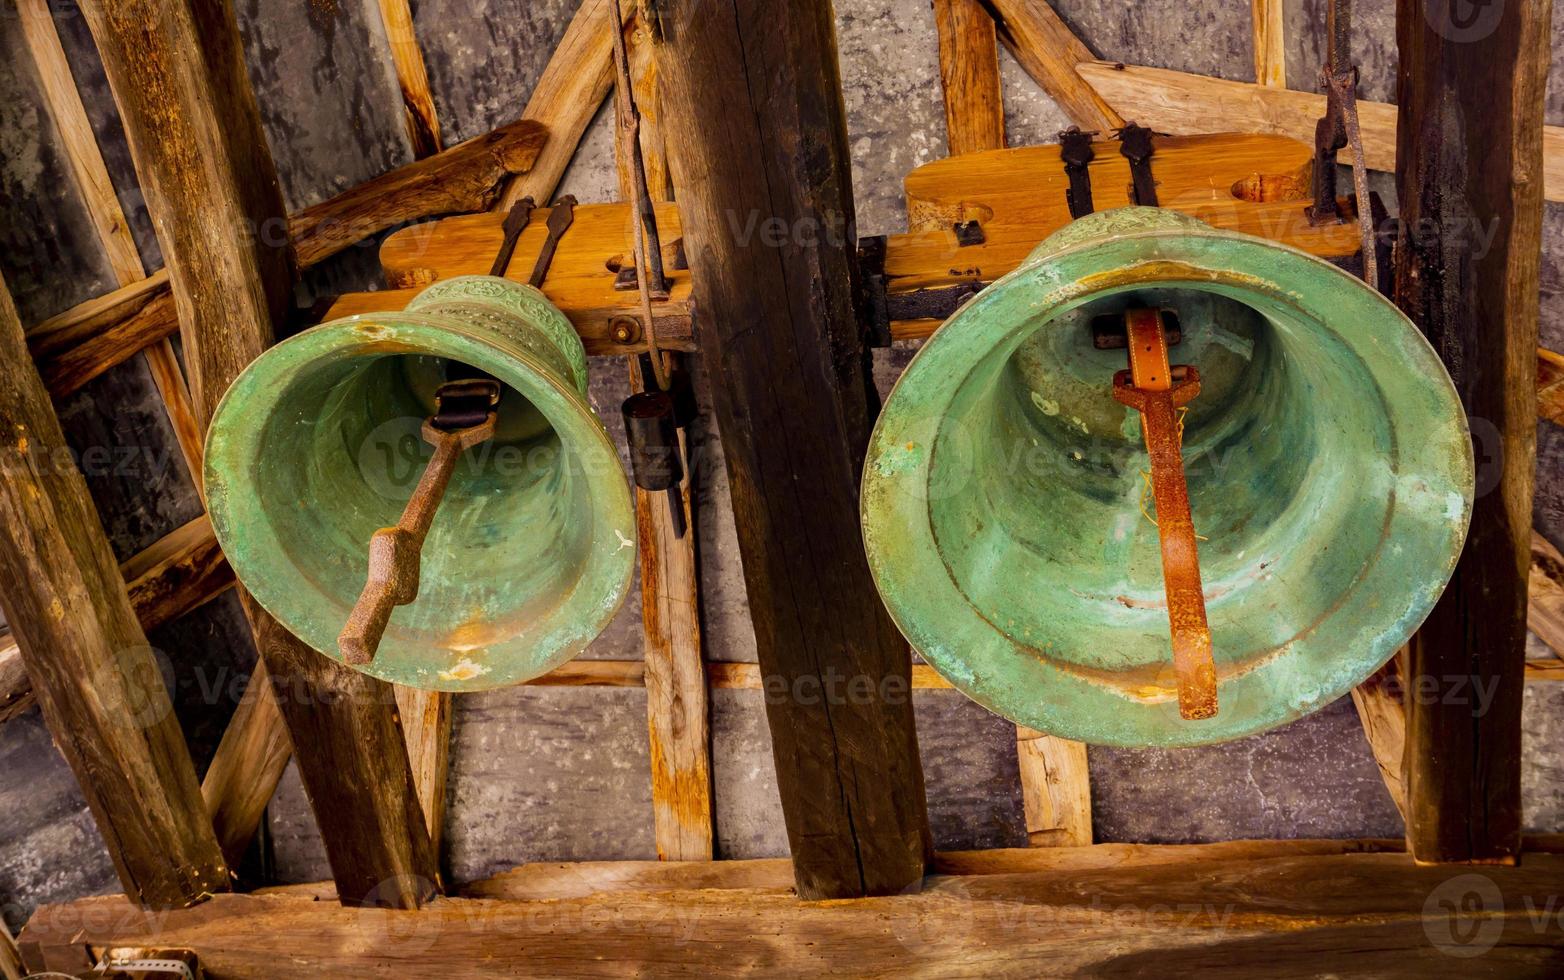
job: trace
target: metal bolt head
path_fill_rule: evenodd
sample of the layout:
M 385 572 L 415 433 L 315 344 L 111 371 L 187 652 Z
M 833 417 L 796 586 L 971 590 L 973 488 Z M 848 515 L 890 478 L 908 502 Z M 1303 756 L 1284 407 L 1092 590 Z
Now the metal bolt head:
M 636 318 L 625 316 L 616 316 L 611 319 L 609 324 L 611 337 L 618 344 L 632 344 L 638 342 L 642 335 L 642 325 Z

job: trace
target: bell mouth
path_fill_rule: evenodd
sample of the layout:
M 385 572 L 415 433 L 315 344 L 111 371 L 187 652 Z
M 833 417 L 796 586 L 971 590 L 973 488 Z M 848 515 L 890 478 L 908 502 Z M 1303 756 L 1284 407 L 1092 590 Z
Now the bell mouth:
M 1097 744 L 1176 745 L 1222 741 L 1274 727 L 1328 704 L 1378 668 L 1425 618 L 1454 568 L 1469 520 L 1473 482 L 1470 439 L 1458 398 L 1427 342 L 1393 306 L 1342 271 L 1296 251 L 1242 236 L 1178 226 L 1087 243 L 1034 261 L 984 292 L 934 335 L 904 373 L 878 421 L 865 467 L 862 515 L 870 563 L 886 605 L 916 649 L 958 688 L 996 712 L 1038 730 Z M 1141 305 L 1176 310 L 1185 336 L 1170 357 L 1199 368 L 1204 386 L 1183 420 L 1183 447 L 1219 683 L 1219 713 L 1212 719 L 1190 722 L 1179 717 L 1158 538 L 1139 415 L 1113 400 L 1109 382 L 1126 364 L 1125 351 L 1093 348 L 1091 320 Z
M 419 592 L 415 602 L 397 608 L 374 659 L 364 672 L 405 686 L 452 691 L 482 690 L 528 681 L 574 657 L 601 632 L 623 601 L 633 575 L 635 527 L 627 483 L 616 451 L 568 370 L 534 341 L 430 312 L 355 317 L 314 328 L 272 348 L 237 380 L 215 416 L 207 451 L 207 489 L 214 528 L 241 581 L 278 621 L 321 653 L 341 660 L 336 641 L 367 577 L 369 540 L 377 529 L 396 524 L 433 451 L 419 435 L 440 384 L 478 368 L 503 384 L 496 436 L 463 454 L 422 549 Z

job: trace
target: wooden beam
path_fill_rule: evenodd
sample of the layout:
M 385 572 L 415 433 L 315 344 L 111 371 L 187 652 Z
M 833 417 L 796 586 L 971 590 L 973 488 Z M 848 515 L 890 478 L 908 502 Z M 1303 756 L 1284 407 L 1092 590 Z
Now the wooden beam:
M 654 836 L 660 861 L 710 861 L 714 847 L 707 675 L 703 669 L 694 499 L 695 489 L 688 466 L 681 489 L 683 535 L 676 534 L 667 494 L 635 489 L 650 754 Z M 673 196 L 663 127 L 656 58 L 650 30 L 639 20 L 625 26 L 625 47 L 635 107 L 633 116 L 624 92 L 616 92 L 615 154 L 621 200 L 636 203 L 635 167 L 637 146 L 652 203 L 668 203 Z M 628 364 L 632 391 L 646 390 L 647 382 L 635 357 Z M 687 446 L 681 433 L 681 454 L 688 461 Z
M 1286 135 L 1312 144 L 1315 122 L 1324 114 L 1325 96 L 1160 69 L 1097 61 L 1078 65 L 1079 74 L 1117 110 L 1162 133 L 1189 134 L 1242 131 Z M 1358 106 L 1366 162 L 1371 170 L 1396 172 L 1397 106 L 1360 100 Z M 1542 129 L 1543 165 L 1540 171 L 1547 201 L 1564 201 L 1564 127 L 1546 126 Z
M 307 268 L 386 229 L 427 217 L 486 210 L 498 199 L 506 179 L 530 172 L 549 143 L 549 133 L 535 121 L 523 119 L 372 179 L 319 204 L 307 208 L 288 219 L 288 227 L 300 265 Z
M 1548 68 L 1550 0 L 1526 0 L 1505 6 L 1489 34 L 1453 36 L 1415 0 L 1398 0 L 1399 100 L 1398 190 L 1402 232 L 1396 248 L 1395 298 L 1440 352 L 1470 417 L 1492 428 L 1484 439 L 1483 492 L 1477 496 L 1467 543 L 1451 582 L 1409 648 L 1407 680 L 1493 692 L 1489 698 L 1409 698 L 1407 706 L 1407 827 L 1411 853 L 1420 862 L 1512 863 L 1519 852 L 1521 821 L 1521 728 L 1535 459 L 1540 246 L 1543 192 L 1543 98 Z M 1474 225 L 1491 237 L 1485 249 L 1472 247 Z
M 1061 19 L 1046 0 L 985 0 L 994 13 L 1000 38 L 1026 71 L 1075 124 L 1084 130 L 1106 134 L 1124 125 L 1124 118 L 1077 73 L 1076 65 L 1094 60 L 1095 56 Z
M 494 209 L 504 211 L 524 197 L 531 197 L 539 206 L 548 205 L 585 132 L 613 87 L 613 72 L 609 0 L 580 0 L 580 5 L 533 90 L 522 117 L 543 124 L 551 136 L 542 154 L 528 174 L 512 180 Z M 629 7 L 633 0 L 621 4 Z
M 22 961 L 20 951 L 11 933 L 8 925 L 0 918 L 0 976 L 7 980 L 22 980 L 25 971 Z
M 231 9 L 223 0 L 126 0 L 112 5 L 86 4 L 83 9 L 103 60 L 168 266 L 188 360 L 197 421 L 204 430 L 229 382 L 272 342 L 273 325 L 288 305 L 294 275 L 280 192 L 243 62 L 242 47 Z M 277 626 L 264 611 L 241 592 L 277 701 L 295 743 L 311 747 L 298 760 L 341 894 L 346 902 L 411 907 L 437 889 L 438 875 L 389 687 L 319 655 Z M 246 738 L 246 745 L 275 744 L 275 739 Z M 236 771 L 255 772 L 260 761 Z
M 415 159 L 423 159 L 443 150 L 443 142 L 422 52 L 414 28 L 412 12 L 409 0 L 379 0 L 379 5 L 401 94 L 410 144 Z
M 931 847 L 909 687 L 908 649 L 874 592 L 858 526 L 857 479 L 872 422 L 868 362 L 854 308 L 855 245 L 842 234 L 853 226 L 851 170 L 831 7 L 827 0 L 799 0 L 782 6 L 742 0 L 662 7 L 662 40 L 657 52 L 665 121 L 700 319 L 697 325 L 730 478 L 749 600 L 762 670 L 781 680 L 781 695 L 766 697 L 779 789 L 801 898 L 816 899 L 899 892 L 918 883 Z M 789 230 L 783 242 L 743 232 L 750 218 Z M 845 682 L 862 697 L 831 694 Z
M 1531 562 L 1528 580 L 1528 628 L 1564 659 L 1564 555 L 1539 533 L 1533 530 L 1531 537 Z
M 1308 841 L 1297 856 L 1223 858 L 1223 847 L 1189 848 L 1180 860 L 1069 872 L 1017 870 L 1012 862 L 1098 848 L 1032 850 L 1018 858 L 971 856 L 1012 870 L 934 878 L 922 894 L 805 904 L 771 882 L 776 862 L 730 862 L 642 869 L 641 874 L 711 880 L 714 875 L 748 876 L 759 883 L 716 891 L 698 885 L 569 894 L 569 880 L 549 899 L 469 898 L 444 900 L 406 923 L 418 940 L 366 943 L 364 914 L 319 901 L 308 889 L 220 897 L 203 907 L 158 917 L 139 915 L 115 897 L 91 898 L 38 910 L 21 937 L 23 948 L 39 955 L 75 944 L 191 946 L 213 976 L 266 976 L 275 980 L 329 976 L 447 977 L 455 961 L 465 976 L 765 973 L 818 976 L 848 963 L 860 975 L 1060 976 L 1109 974 L 1342 975 L 1450 975 L 1452 960 L 1481 948 L 1481 968 L 1501 976 L 1550 976 L 1564 952 L 1564 925 L 1555 914 L 1526 916 L 1524 909 L 1546 909 L 1564 869 L 1564 856 L 1531 854 L 1522 867 L 1489 869 L 1477 899 L 1453 919 L 1440 900 L 1471 900 L 1471 886 L 1458 868 L 1418 867 L 1396 853 L 1331 853 Z M 533 878 L 533 894 L 551 894 Z
M 1364 733 L 1387 790 L 1404 821 L 1407 813 L 1406 775 L 1405 768 L 1406 719 L 1403 680 L 1407 655 L 1406 649 L 1402 648 L 1393 659 L 1366 681 L 1353 689 L 1352 696 Z
M 45 101 L 83 198 L 83 202 L 117 280 L 122 286 L 145 277 L 145 270 L 100 151 L 51 16 L 49 0 L 15 0 L 25 43 L 38 71 Z
M 941 80 L 950 156 L 986 150 L 1001 149 L 1006 146 L 1004 102 L 999 72 L 997 30 L 992 18 L 979 0 L 933 0 L 938 39 Z
M 263 818 L 293 751 L 288 729 L 277 703 L 266 661 L 258 658 L 244 691 L 203 779 L 201 789 L 218 841 L 230 866 L 239 866 Z
M 27 354 L 22 329 L 8 292 L 0 288 L 0 423 L 5 480 L 0 481 L 0 600 L 55 743 L 76 775 L 127 895 L 139 904 L 160 908 L 184 907 L 228 887 L 228 874 L 201 803 L 194 769 L 151 650 L 133 610 L 83 477 L 68 456 L 65 440 L 46 391 Z
M 394 690 L 420 808 L 429 834 L 431 847 L 438 860 L 441 851 L 446 808 L 449 744 L 454 718 L 454 696 L 448 692 L 429 691 L 397 686 Z
M 1284 0 L 1251 0 L 1254 67 L 1257 84 L 1270 88 L 1286 88 L 1286 43 L 1284 23 Z
M 1028 835 L 1033 846 L 1070 847 L 1089 845 L 1093 839 L 1087 746 L 1083 743 L 1059 738 L 1019 726 L 1017 732 L 1018 757 L 1023 803 Z
M 1539 349 L 1538 374 L 1538 416 L 1557 425 L 1564 426 L 1564 354 L 1545 349 Z

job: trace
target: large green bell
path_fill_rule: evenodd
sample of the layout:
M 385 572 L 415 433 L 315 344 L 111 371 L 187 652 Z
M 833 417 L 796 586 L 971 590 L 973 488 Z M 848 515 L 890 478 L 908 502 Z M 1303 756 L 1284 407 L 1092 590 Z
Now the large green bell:
M 587 362 L 580 339 L 567 319 L 535 289 L 505 279 L 473 275 L 440 282 L 421 292 L 403 312 L 353 316 L 312 328 L 269 349 L 238 378 L 217 409 L 207 441 L 205 483 L 213 530 L 239 579 L 265 609 L 303 641 L 339 661 L 338 638 L 366 582 L 369 541 L 378 529 L 396 524 L 431 454 L 419 433 L 446 381 L 485 373 L 503 384 L 494 438 L 462 454 L 423 546 L 416 601 L 396 609 L 366 673 L 407 686 L 452 691 L 484 690 L 534 679 L 576 655 L 607 626 L 628 591 L 635 560 L 635 520 L 622 462 L 587 399 Z
M 1438 358 L 1411 322 L 1358 278 L 1299 251 L 1152 208 L 1129 208 L 1085 217 L 1045 241 L 1017 271 L 987 289 L 943 326 L 918 353 L 884 406 L 869 448 L 861 501 L 866 548 L 880 593 L 908 640 L 946 679 L 986 707 L 1025 726 L 1076 740 L 1111 745 L 1193 745 L 1240 737 L 1293 720 L 1342 696 L 1390 658 L 1428 614 L 1451 575 L 1465 538 L 1475 486 L 1471 442 L 1462 406 Z M 1213 718 L 1182 717 L 1169 647 L 1170 618 L 1140 415 L 1115 399 L 1111 385 L 1127 354 L 1093 345 L 1094 324 L 1145 307 L 1175 312 L 1183 334 L 1173 360 L 1199 369 L 1200 394 L 1188 404 L 1179 433 L 1195 532 L 1219 706 Z

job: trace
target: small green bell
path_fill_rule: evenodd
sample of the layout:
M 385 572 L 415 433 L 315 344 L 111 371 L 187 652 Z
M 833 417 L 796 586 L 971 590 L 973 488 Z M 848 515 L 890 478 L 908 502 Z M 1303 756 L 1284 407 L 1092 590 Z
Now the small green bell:
M 948 321 L 919 352 L 885 404 L 870 444 L 860 506 L 869 560 L 883 599 L 911 644 L 948 680 L 984 706 L 1027 727 L 1085 742 L 1130 746 L 1207 744 L 1263 731 L 1325 706 L 1382 666 L 1427 616 L 1452 573 L 1466 534 L 1474 491 L 1473 450 L 1463 408 L 1435 353 L 1405 315 L 1354 276 L 1301 252 L 1154 208 L 1129 208 L 1086 216 L 1045 241 L 1017 271 L 991 286 Z M 1198 546 L 1197 604 L 1207 616 L 1218 707 L 1211 717 L 1182 717 L 1169 637 L 1170 613 L 1141 414 L 1114 397 L 1114 379 L 1126 366 L 1125 352 L 1094 344 L 1094 324 L 1146 308 L 1176 313 L 1175 361 L 1198 370 L 1200 394 L 1179 407 L 1176 427 Z
M 324 655 L 343 660 L 337 641 L 366 582 L 369 542 L 377 530 L 397 524 L 432 452 L 419 431 L 436 410 L 436 395 L 449 381 L 488 376 L 502 383 L 493 437 L 461 454 L 423 544 L 416 600 L 396 609 L 365 673 L 424 690 L 472 691 L 516 684 L 542 675 L 580 653 L 607 625 L 628 592 L 635 561 L 635 521 L 627 481 L 617 452 L 587 400 L 587 361 L 581 341 L 566 317 L 533 287 L 490 276 L 467 276 L 439 282 L 420 293 L 403 312 L 355 316 L 314 327 L 269 349 L 236 380 L 215 412 L 206 447 L 206 491 L 214 532 L 241 582 L 280 623 Z

